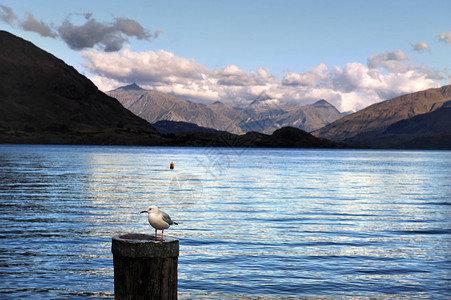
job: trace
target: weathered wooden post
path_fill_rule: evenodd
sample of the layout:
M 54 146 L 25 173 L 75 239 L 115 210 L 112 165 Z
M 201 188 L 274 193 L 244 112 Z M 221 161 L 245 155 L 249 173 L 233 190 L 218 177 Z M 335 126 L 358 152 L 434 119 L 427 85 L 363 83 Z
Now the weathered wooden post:
M 114 267 L 114 281 L 115 299 L 177 299 L 177 272 L 179 249 L 179 240 L 166 236 L 164 241 L 155 241 L 154 236 L 143 234 L 130 234 L 115 236 L 112 239 L 112 248 Z

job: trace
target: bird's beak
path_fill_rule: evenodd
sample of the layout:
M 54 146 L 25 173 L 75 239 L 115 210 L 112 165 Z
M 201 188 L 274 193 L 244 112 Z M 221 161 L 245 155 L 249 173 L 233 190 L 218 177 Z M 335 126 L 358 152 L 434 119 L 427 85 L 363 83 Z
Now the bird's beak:
M 147 211 L 142 211 L 139 213 L 147 213 Z

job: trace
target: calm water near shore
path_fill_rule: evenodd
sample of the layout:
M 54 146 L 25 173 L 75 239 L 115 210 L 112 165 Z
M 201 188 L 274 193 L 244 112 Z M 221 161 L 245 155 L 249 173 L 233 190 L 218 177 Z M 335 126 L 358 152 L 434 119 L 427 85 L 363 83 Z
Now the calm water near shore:
M 158 205 L 180 224 L 164 232 L 180 240 L 179 275 L 179 299 L 219 299 L 267 297 L 316 297 L 333 298 L 360 297 L 440 299 L 451 297 L 451 151 L 313 150 L 299 149 L 185 148 L 87 146 L 0 145 L 0 298 L 114 298 L 112 255 L 110 249 L 112 236 L 127 232 L 153 233 L 144 214 L 138 213 L 151 204 Z M 171 161 L 176 165 L 174 170 L 168 169 Z

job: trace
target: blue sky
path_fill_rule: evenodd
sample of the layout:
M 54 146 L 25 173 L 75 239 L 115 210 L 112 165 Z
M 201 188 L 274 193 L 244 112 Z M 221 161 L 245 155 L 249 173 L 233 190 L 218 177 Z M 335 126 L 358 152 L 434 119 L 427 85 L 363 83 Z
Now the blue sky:
M 0 27 L 31 42 L 63 60 L 91 79 L 100 89 L 106 91 L 134 81 L 144 87 L 174 94 L 182 98 L 205 103 L 216 101 L 241 103 L 252 100 L 263 92 L 280 101 L 307 104 L 323 98 L 335 105 L 340 110 L 358 110 L 371 104 L 402 94 L 451 83 L 451 1 L 432 0 L 428 1 L 233 1 L 141 1 L 81 0 L 77 1 L 45 0 L 0 1 Z

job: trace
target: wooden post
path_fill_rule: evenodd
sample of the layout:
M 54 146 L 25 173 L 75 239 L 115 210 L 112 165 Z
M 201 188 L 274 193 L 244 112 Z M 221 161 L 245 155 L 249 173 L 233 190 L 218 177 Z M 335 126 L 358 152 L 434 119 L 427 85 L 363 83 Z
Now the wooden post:
M 163 242 L 154 240 L 154 236 L 143 234 L 135 234 L 134 233 L 112 237 L 112 248 L 114 267 L 114 281 L 115 299 L 177 299 L 177 270 L 179 250 L 179 240 L 167 236 Z

